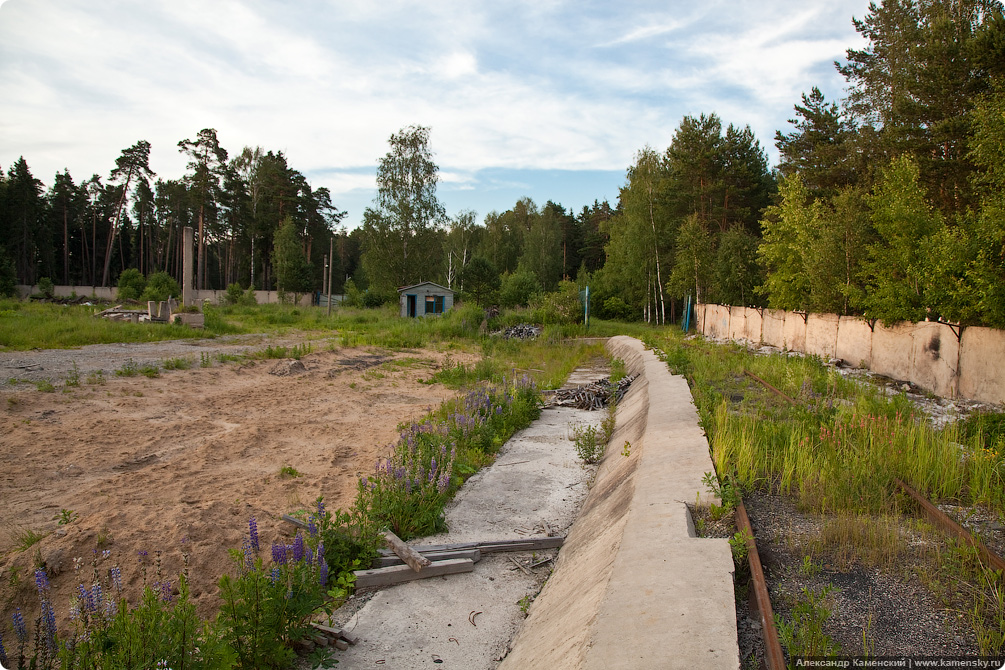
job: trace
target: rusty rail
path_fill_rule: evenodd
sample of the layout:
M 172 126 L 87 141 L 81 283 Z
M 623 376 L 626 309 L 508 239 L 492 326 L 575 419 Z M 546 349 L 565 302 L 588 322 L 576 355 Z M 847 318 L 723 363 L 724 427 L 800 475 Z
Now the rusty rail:
M 761 384 L 768 389 L 783 398 L 791 404 L 796 404 L 795 400 L 787 395 L 764 380 L 757 376 L 747 370 L 744 370 L 744 374 L 750 377 Z
M 984 545 L 982 541 L 952 519 L 919 493 L 900 479 L 895 479 L 897 485 L 916 501 L 934 525 L 959 538 L 977 549 L 982 558 L 996 570 L 1005 571 L 1005 561 Z
M 736 507 L 736 522 L 738 529 L 744 536 L 747 548 L 748 558 L 756 604 L 762 620 L 762 633 L 764 644 L 767 670 L 786 670 L 787 666 L 774 623 L 773 612 L 752 528 L 742 500 L 738 500 Z

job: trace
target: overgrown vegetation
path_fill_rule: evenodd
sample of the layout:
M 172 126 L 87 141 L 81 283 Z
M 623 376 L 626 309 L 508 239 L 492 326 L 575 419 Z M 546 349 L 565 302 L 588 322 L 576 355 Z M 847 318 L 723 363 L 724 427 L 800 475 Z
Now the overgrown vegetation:
M 935 430 L 925 416 L 919 416 L 905 396 L 886 396 L 881 390 L 843 377 L 813 357 L 755 356 L 735 345 L 716 345 L 668 332 L 666 336 L 648 338 L 673 372 L 687 376 L 718 475 L 710 484 L 742 490 L 760 489 L 793 496 L 804 510 L 830 518 L 815 547 L 843 567 L 859 562 L 887 568 L 909 551 L 905 538 L 921 532 L 902 515 L 913 507 L 894 483 L 899 478 L 932 500 L 982 509 L 993 518 L 1005 519 L 1005 452 L 1002 447 L 1000 415 L 975 415 L 966 421 Z M 1005 613 L 997 604 L 1004 586 L 1001 575 L 982 567 L 974 552 L 945 538 L 925 535 L 936 549 L 925 552 L 918 567 L 930 589 L 941 592 L 944 582 L 969 585 L 946 596 L 945 602 L 968 612 L 984 653 L 1001 653 L 1005 639 Z M 793 406 L 742 372 L 749 371 L 797 401 Z M 808 641 L 793 637 L 794 643 L 826 648 L 825 641 L 810 630 Z M 812 611 L 823 601 L 815 594 L 805 594 Z

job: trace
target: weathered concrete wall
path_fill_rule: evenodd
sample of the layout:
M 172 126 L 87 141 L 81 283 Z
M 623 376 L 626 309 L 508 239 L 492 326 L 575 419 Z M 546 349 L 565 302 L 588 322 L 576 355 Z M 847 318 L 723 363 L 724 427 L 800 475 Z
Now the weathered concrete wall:
M 857 317 L 841 316 L 839 320 L 836 356 L 854 366 L 870 368 L 872 357 L 872 328 L 868 321 Z
M 871 371 L 899 380 L 909 380 L 912 368 L 913 332 L 913 324 L 903 323 L 885 327 L 881 322 L 876 322 L 873 330 Z
M 633 338 L 615 337 L 608 342 L 609 352 L 625 361 L 628 372 L 641 374 L 617 409 L 617 428 L 580 515 L 568 535 L 551 577 L 529 610 L 529 615 L 500 668 L 505 670 L 542 669 L 634 670 L 638 668 L 739 668 L 732 576 L 733 564 L 727 540 L 696 538 L 685 502 L 706 491 L 701 476 L 714 469 L 686 381 L 668 373 L 665 364 Z M 630 456 L 623 456 L 626 441 L 630 442 Z
M 744 338 L 749 342 L 755 345 L 761 344 L 761 335 L 763 328 L 763 318 L 760 310 L 753 308 L 745 308 L 745 319 Z
M 806 315 L 801 313 L 785 312 L 785 317 L 783 327 L 783 338 L 784 344 L 783 348 L 795 351 L 805 351 L 806 323 Z
M 708 306 L 703 304 L 698 304 L 694 306 L 694 316 L 695 320 L 694 327 L 698 333 L 704 334 L 705 330 L 705 314 Z
M 764 309 L 762 316 L 762 328 L 761 339 L 762 343 L 771 346 L 781 349 L 785 348 L 784 330 L 785 314 L 784 310 Z
M 888 326 L 860 318 L 825 314 L 807 314 L 766 309 L 758 314 L 756 310 L 744 309 L 743 327 L 731 322 L 726 307 L 712 305 L 699 306 L 707 314 L 717 314 L 716 327 L 706 326 L 702 332 L 708 337 L 765 344 L 783 349 L 817 355 L 826 358 L 836 357 L 856 366 L 864 366 L 877 373 L 899 380 L 909 381 L 935 394 L 946 397 L 958 396 L 989 403 L 1005 404 L 1005 331 L 978 327 L 961 328 L 934 322 L 904 323 Z M 732 319 L 739 320 L 740 308 L 733 308 Z
M 710 337 L 724 338 L 728 336 L 730 315 L 728 307 L 717 305 L 707 305 L 705 314 L 706 322 L 704 334 Z
M 117 299 L 117 287 L 67 286 L 55 286 L 53 293 L 56 297 L 67 298 L 74 296 L 80 296 L 93 297 L 100 300 L 113 301 Z M 226 290 L 193 290 L 194 301 L 199 302 L 207 300 L 214 304 L 221 304 L 226 293 Z M 254 293 L 259 304 L 280 303 L 278 291 L 256 291 Z M 17 292 L 22 299 L 38 292 L 37 286 L 17 285 Z M 298 305 L 303 306 L 310 306 L 312 301 L 312 294 L 301 295 Z
M 746 310 L 742 307 L 731 306 L 729 308 L 729 339 L 736 341 L 745 339 L 746 325 Z
M 960 395 L 986 402 L 1005 403 L 1005 331 L 987 328 L 971 327 L 963 331 L 961 340 L 959 388 Z
M 836 349 L 839 319 L 837 315 L 811 313 L 806 316 L 805 352 L 819 356 L 825 360 L 836 357 Z
M 960 342 L 952 328 L 945 324 L 930 322 L 923 322 L 914 325 L 912 332 L 912 368 L 909 378 L 912 382 L 940 396 L 955 397 L 958 391 L 958 368 L 960 357 Z

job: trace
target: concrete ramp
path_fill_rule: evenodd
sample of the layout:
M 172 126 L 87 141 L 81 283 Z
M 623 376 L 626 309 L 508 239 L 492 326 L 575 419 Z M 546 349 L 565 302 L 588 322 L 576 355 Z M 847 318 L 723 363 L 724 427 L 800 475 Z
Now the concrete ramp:
M 739 665 L 730 547 L 725 539 L 697 539 L 686 506 L 700 493 L 704 502 L 710 501 L 701 477 L 714 469 L 686 380 L 668 373 L 666 365 L 634 338 L 614 337 L 608 342 L 609 353 L 625 362 L 628 373 L 639 375 L 617 409 L 617 427 L 581 513 L 568 534 L 551 577 L 534 603 L 501 668 L 508 670 L 584 668 L 601 670 L 670 668 L 737 669 Z

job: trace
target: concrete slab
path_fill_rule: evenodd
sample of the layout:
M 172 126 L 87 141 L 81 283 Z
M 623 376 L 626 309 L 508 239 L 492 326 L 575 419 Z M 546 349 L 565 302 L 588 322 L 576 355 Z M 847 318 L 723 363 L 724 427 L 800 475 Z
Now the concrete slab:
M 762 340 L 762 330 L 763 324 L 762 311 L 755 308 L 745 308 L 745 321 L 744 338 L 753 345 L 760 345 Z
M 838 335 L 836 353 L 836 357 L 842 359 L 852 366 L 864 368 L 870 368 L 872 356 L 872 329 L 867 321 L 859 317 L 841 316 L 838 323 Z
M 501 669 L 623 668 L 738 668 L 739 662 L 736 635 L 731 553 L 727 541 L 695 538 L 685 503 L 706 490 L 701 477 L 714 469 L 685 380 L 670 375 L 665 365 L 633 338 L 617 337 L 608 341 L 609 352 L 625 361 L 628 371 L 640 375 L 618 408 L 618 425 L 589 496 L 563 547 L 556 569 L 530 611 L 529 615 Z
M 963 332 L 961 344 L 959 392 L 965 397 L 984 402 L 997 403 L 1005 403 L 1005 339 L 1005 331 L 979 327 L 968 327 Z
M 805 353 L 818 356 L 826 361 L 836 356 L 839 317 L 833 314 L 824 314 L 812 313 L 807 315 L 805 342 Z
M 783 310 L 765 309 L 762 314 L 762 323 L 761 336 L 763 344 L 775 347 L 781 349 L 785 349 L 784 328 L 785 317 L 786 313 Z
M 914 324 L 905 322 L 885 327 L 881 322 L 876 322 L 873 330 L 872 347 L 872 370 L 877 373 L 898 380 L 909 380 L 912 371 L 913 337 Z
M 805 352 L 806 334 L 806 327 L 807 315 L 802 313 L 790 312 L 785 312 L 785 316 L 783 328 L 784 349 L 801 352 Z
M 960 354 L 960 343 L 953 329 L 949 325 L 932 322 L 924 322 L 916 324 L 912 334 L 912 368 L 909 380 L 925 389 L 943 397 L 953 397 L 957 395 L 959 378 L 958 373 Z

